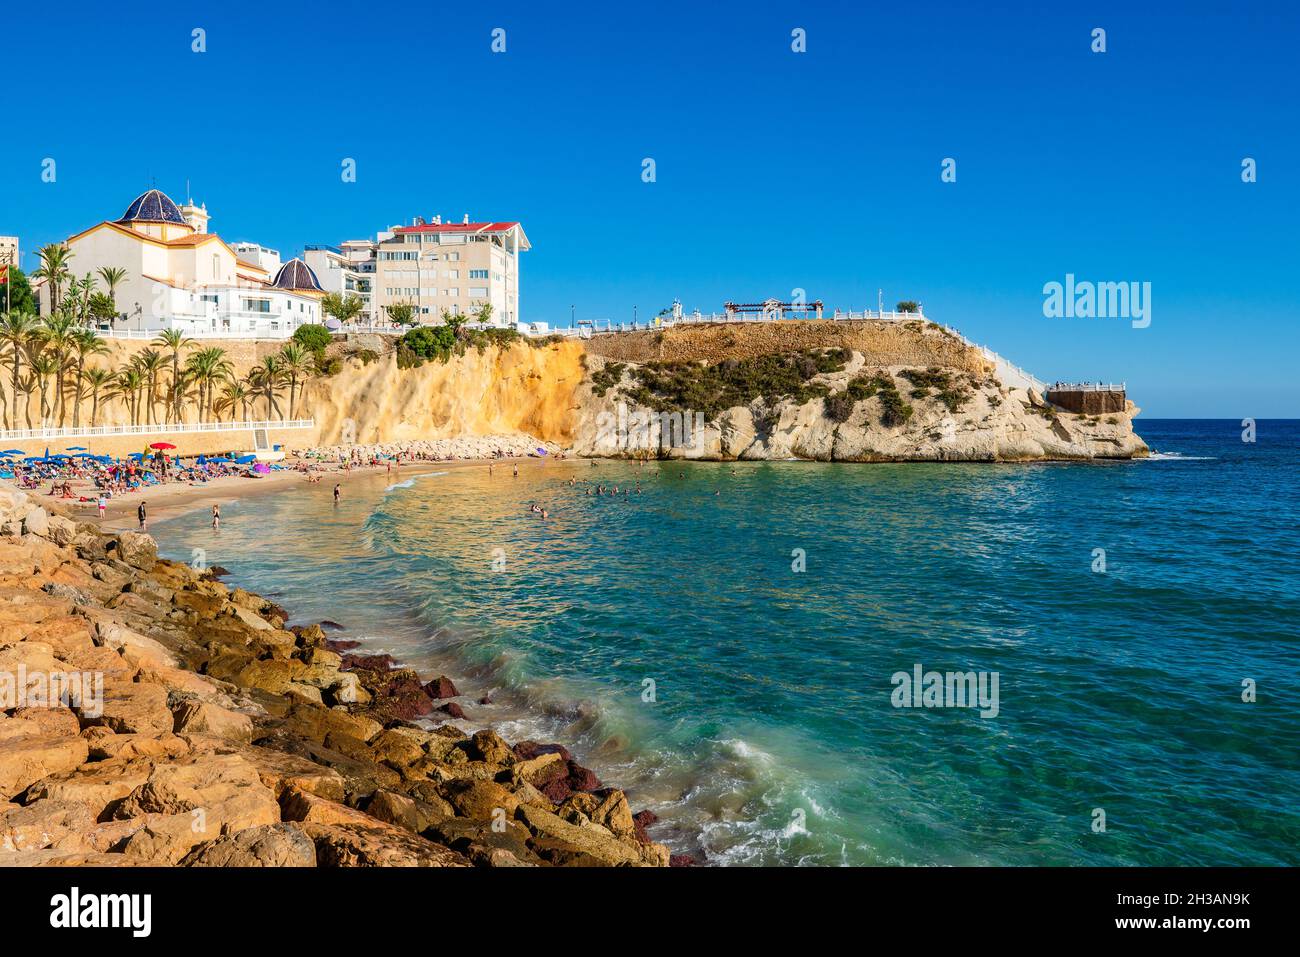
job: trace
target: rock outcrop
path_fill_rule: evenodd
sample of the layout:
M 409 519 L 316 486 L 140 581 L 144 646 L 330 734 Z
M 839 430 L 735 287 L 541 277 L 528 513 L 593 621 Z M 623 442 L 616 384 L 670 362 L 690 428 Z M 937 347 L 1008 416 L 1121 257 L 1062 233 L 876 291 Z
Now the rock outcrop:
M 187 566 L 159 559 L 152 538 L 134 532 L 111 536 L 35 504 L 23 493 L 0 484 L 0 772 L 0 865 L 419 866 L 668 865 L 668 851 L 636 828 L 624 793 L 601 782 L 556 744 L 513 748 L 490 729 L 469 733 L 445 720 L 460 693 L 446 676 L 420 676 L 382 656 L 340 655 L 318 624 L 286 630 L 284 609 Z
M 1105 415 L 1074 414 L 1047 402 L 1033 389 L 1003 382 L 994 363 L 946 329 L 920 320 L 899 322 L 800 322 L 690 327 L 601 338 L 591 342 L 587 377 L 577 394 L 578 419 L 573 453 L 601 457 L 658 457 L 709 460 L 759 459 L 858 462 L 907 461 L 1008 461 L 1126 459 L 1145 456 L 1149 451 L 1131 424 L 1140 409 L 1127 401 L 1123 411 Z

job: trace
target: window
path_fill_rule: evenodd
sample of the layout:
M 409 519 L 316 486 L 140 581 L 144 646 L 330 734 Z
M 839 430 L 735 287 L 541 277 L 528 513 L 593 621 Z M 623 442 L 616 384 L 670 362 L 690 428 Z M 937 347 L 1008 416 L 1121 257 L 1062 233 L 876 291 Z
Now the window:
M 261 299 L 248 299 L 246 298 L 241 300 L 242 310 L 248 312 L 264 313 L 269 314 L 271 310 L 269 300 Z
M 460 260 L 460 256 L 459 252 L 450 252 L 446 254 L 446 259 L 449 261 L 454 261 L 458 262 Z
M 459 288 L 449 288 L 447 291 L 447 295 L 451 297 L 459 297 Z
M 448 270 L 446 278 L 454 280 L 459 280 L 459 270 Z
M 488 291 L 487 287 L 469 287 L 469 297 L 485 297 L 488 295 Z
M 489 275 L 488 270 L 482 269 L 471 269 L 469 272 L 469 279 L 488 279 Z

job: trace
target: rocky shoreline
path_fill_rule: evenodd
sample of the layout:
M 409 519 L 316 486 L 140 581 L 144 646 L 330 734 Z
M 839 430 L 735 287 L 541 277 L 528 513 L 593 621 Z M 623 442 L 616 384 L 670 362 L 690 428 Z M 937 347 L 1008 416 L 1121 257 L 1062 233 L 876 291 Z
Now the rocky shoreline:
M 0 486 L 0 866 L 661 866 L 689 864 L 646 836 L 652 812 L 634 814 L 623 791 L 605 785 L 560 745 L 528 741 L 509 744 L 490 728 L 467 734 L 445 720 L 463 717 L 452 681 L 442 676 L 427 681 L 383 655 L 359 655 L 354 642 L 331 641 L 319 624 L 286 628 L 287 612 L 260 596 L 221 583 L 217 574 L 158 558 L 154 540 L 140 533 L 106 534 L 95 525 L 51 512 L 9 486 Z

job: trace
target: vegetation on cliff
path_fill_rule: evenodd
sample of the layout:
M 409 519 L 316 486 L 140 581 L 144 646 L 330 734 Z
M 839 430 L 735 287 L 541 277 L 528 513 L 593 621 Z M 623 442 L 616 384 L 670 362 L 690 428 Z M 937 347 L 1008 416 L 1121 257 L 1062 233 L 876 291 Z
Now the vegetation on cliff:
M 761 398 L 769 407 L 786 398 L 800 404 L 830 394 L 828 386 L 810 382 L 815 376 L 842 371 L 850 354 L 844 349 L 818 349 L 746 359 L 729 359 L 714 364 L 678 363 L 648 363 L 631 370 L 637 385 L 624 391 L 629 400 L 661 412 L 686 411 L 702 413 L 708 420 L 733 407 L 747 405 Z

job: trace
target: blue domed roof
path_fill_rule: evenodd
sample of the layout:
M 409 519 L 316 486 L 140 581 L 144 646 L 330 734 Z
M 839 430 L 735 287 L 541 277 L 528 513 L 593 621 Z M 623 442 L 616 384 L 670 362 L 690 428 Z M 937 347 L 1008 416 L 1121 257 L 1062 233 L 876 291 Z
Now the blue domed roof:
M 185 220 L 176 204 L 164 193 L 156 189 L 151 189 L 142 194 L 132 202 L 118 222 L 122 223 L 135 222 L 159 222 L 186 225 Z
M 310 290 L 321 291 L 321 287 L 313 270 L 301 258 L 294 258 L 282 265 L 276 275 L 271 286 L 275 288 L 289 290 Z

